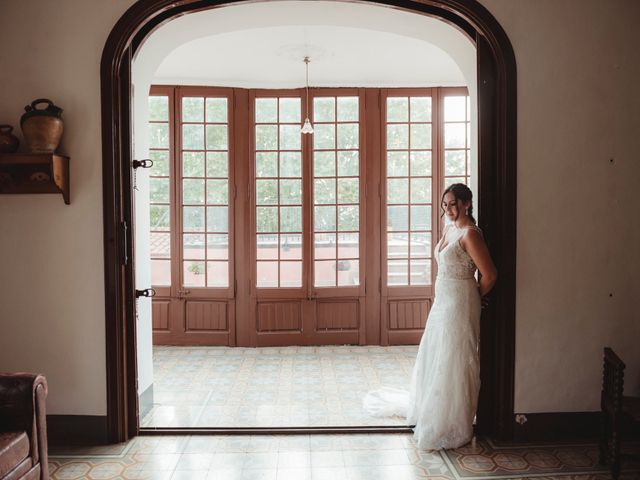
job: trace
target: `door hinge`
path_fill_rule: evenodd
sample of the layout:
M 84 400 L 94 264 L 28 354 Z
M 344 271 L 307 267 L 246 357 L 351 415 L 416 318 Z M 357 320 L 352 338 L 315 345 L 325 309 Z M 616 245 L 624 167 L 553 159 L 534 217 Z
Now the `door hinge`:
M 133 160 L 132 163 L 132 167 L 133 169 L 142 168 L 146 169 L 152 167 L 154 162 L 150 159 L 145 159 L 141 160 Z
M 129 261 L 128 250 L 129 252 L 129 235 L 128 226 L 126 221 L 121 221 L 121 235 L 122 261 L 123 265 L 128 265 Z
M 156 295 L 156 291 L 152 288 L 146 288 L 148 289 L 140 290 L 136 289 L 135 292 L 135 296 L 136 298 L 143 297 L 153 297 Z

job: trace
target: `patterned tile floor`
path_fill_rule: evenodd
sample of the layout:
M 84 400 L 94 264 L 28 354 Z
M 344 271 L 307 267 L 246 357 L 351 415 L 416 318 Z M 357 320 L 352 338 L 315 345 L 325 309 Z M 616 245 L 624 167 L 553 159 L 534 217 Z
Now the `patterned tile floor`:
M 534 445 L 497 445 L 483 438 L 457 450 L 430 452 L 417 449 L 410 434 L 360 434 L 356 435 L 302 435 L 139 437 L 125 444 L 99 447 L 50 448 L 50 473 L 53 480 L 95 479 L 234 480 L 396 480 L 431 479 L 436 480 L 525 479 L 602 480 L 610 478 L 606 470 L 597 464 L 597 448 L 594 444 Z M 624 465 L 622 480 L 640 479 L 640 465 Z
M 368 391 L 384 385 L 407 388 L 418 346 L 401 346 L 391 347 L 369 346 L 277 347 L 271 348 L 215 347 L 163 347 L 154 347 L 154 407 L 141 421 L 141 427 L 276 427 L 394 425 L 403 426 L 407 424 L 403 418 L 372 418 L 362 411 L 362 398 Z

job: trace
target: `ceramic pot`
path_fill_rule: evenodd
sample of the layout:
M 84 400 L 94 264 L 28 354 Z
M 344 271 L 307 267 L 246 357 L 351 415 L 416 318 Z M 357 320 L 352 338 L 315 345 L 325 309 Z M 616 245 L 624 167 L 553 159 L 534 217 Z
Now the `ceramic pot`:
M 0 125 L 0 153 L 13 153 L 17 151 L 19 144 L 19 140 L 16 136 L 11 133 L 13 131 L 13 127 L 9 125 Z
M 21 126 L 26 144 L 30 152 L 35 153 L 54 153 L 59 144 L 63 131 L 63 122 L 61 118 L 63 110 L 53 104 L 53 102 L 47 99 L 36 99 L 29 105 L 25 107 L 25 112 L 21 118 Z M 36 108 L 41 104 L 46 104 L 45 108 Z

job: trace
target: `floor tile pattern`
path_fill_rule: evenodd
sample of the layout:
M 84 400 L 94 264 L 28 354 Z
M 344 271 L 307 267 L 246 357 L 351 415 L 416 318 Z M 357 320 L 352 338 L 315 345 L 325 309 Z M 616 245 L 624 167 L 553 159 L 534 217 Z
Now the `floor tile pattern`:
M 539 445 L 496 445 L 486 439 L 479 439 L 460 449 L 438 452 L 418 450 L 410 434 L 359 434 L 355 435 L 302 435 L 139 437 L 125 444 L 94 448 L 51 448 L 50 471 L 52 480 L 100 479 L 225 480 L 455 480 L 510 479 L 604 480 L 609 478 L 606 469 L 597 464 L 595 444 Z M 623 480 L 640 479 L 640 464 L 623 469 Z
M 142 427 L 284 427 L 378 425 L 407 425 L 404 418 L 373 418 L 362 412 L 362 398 L 368 391 L 384 385 L 408 389 L 411 372 L 417 352 L 417 346 L 342 346 L 251 348 L 235 347 L 178 347 L 156 346 L 153 353 L 154 369 L 154 407 L 141 421 Z

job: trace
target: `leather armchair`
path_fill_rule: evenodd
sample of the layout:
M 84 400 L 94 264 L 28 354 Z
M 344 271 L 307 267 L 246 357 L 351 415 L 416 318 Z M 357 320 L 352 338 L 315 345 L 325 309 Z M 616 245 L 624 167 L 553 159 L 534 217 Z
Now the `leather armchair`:
M 46 379 L 42 375 L 23 373 L 12 373 L 6 374 L 0 373 L 0 479 L 5 480 L 25 479 L 30 480 L 49 480 L 48 467 L 46 423 L 46 407 L 47 386 Z

